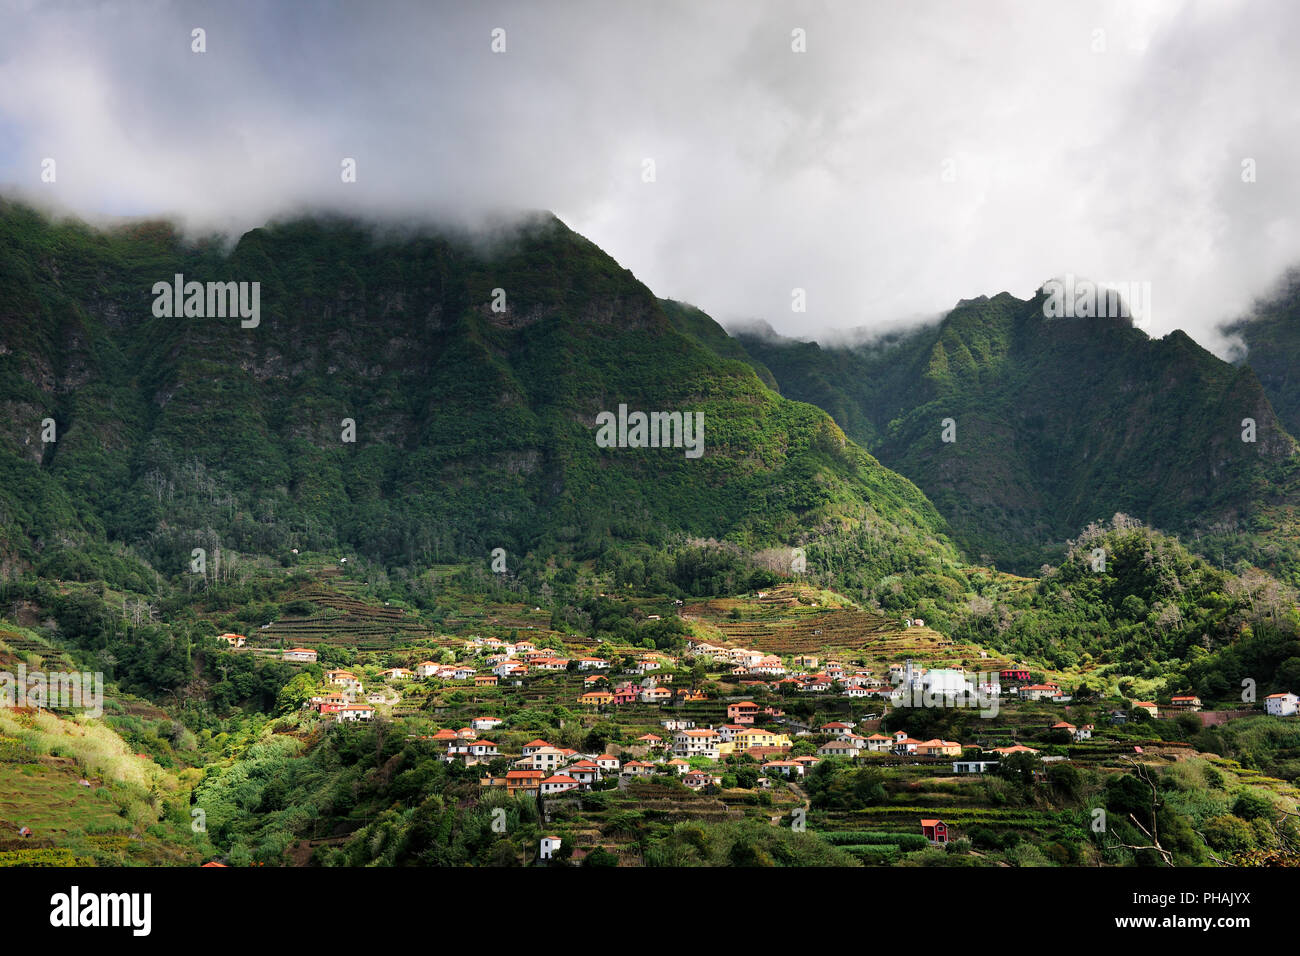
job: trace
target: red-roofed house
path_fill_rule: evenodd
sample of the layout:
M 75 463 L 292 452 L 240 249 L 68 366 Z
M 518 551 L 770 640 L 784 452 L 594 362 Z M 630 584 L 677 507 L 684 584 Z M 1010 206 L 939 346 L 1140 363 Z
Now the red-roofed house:
M 736 724 L 752 725 L 759 710 L 759 705 L 751 701 L 740 701 L 727 705 L 727 717 L 729 722 Z
M 947 825 L 941 819 L 921 819 L 921 826 L 924 836 L 933 844 L 938 845 L 947 844 L 949 837 Z
M 601 776 L 600 769 L 597 764 L 592 761 L 584 759 L 568 765 L 565 769 L 565 773 L 582 784 L 588 786 L 600 780 Z
M 1296 714 L 1300 703 L 1300 697 L 1289 692 L 1268 695 L 1265 699 L 1266 711 L 1269 715 L 1278 716 L 1290 716 Z
M 819 731 L 824 734 L 839 736 L 846 734 L 854 728 L 855 724 L 836 721 L 821 725 Z
M 691 789 L 696 790 L 702 789 L 710 785 L 715 785 L 720 784 L 721 778 L 704 771 L 696 770 L 685 774 L 682 779 L 686 786 Z
M 541 796 L 548 796 L 578 789 L 580 785 L 578 781 L 567 775 L 557 774 L 542 780 L 540 786 Z
M 346 705 L 339 708 L 335 715 L 338 722 L 366 721 L 372 719 L 375 712 L 373 707 L 369 705 Z

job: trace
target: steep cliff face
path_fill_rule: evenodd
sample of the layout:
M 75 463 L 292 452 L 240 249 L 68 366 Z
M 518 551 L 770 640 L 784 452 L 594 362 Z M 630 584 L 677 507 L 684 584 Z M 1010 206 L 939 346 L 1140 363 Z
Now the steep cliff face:
M 486 239 L 432 231 L 397 235 L 343 220 L 300 220 L 252 230 L 227 251 L 217 243 L 184 244 L 167 224 L 146 224 L 110 233 L 51 222 L 18 205 L 0 205 L 0 474 L 0 535 L 11 562 L 47 563 L 49 572 L 73 573 L 82 554 L 127 546 L 161 568 L 182 568 L 192 548 L 212 544 L 257 554 L 341 544 L 392 560 L 429 560 L 493 548 L 594 546 L 612 539 L 655 542 L 671 532 L 773 545 L 839 522 L 875 522 L 887 535 L 932 537 L 943 523 L 922 493 L 851 443 L 823 411 L 778 397 L 746 363 L 723 359 L 678 330 L 652 293 L 599 249 L 549 216 L 534 216 Z M 622 405 L 634 412 L 702 412 L 705 439 L 698 458 L 681 447 L 598 447 L 596 418 Z M 210 283 L 257 283 L 257 317 L 211 315 Z M 54 418 L 58 440 L 41 442 L 41 422 Z

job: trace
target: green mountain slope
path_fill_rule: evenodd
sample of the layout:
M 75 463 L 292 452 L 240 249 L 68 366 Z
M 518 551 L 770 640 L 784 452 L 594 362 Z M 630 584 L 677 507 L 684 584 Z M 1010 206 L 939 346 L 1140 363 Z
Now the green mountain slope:
M 598 551 L 613 541 L 661 542 L 668 535 L 726 538 L 745 547 L 793 545 L 824 529 L 862 525 L 898 544 L 896 556 L 947 550 L 938 513 L 916 487 L 863 453 L 820 409 L 778 397 L 747 362 L 719 358 L 674 326 L 688 322 L 698 335 L 712 320 L 661 303 L 625 269 L 551 216 L 538 216 L 489 240 L 448 233 L 383 233 L 343 220 L 302 220 L 252 230 L 227 252 L 216 242 L 184 244 L 170 225 L 151 223 L 107 233 L 48 220 L 8 202 L 0 208 L 0 554 L 7 566 L 68 578 L 141 577 L 140 557 L 169 575 L 188 566 L 193 548 L 266 554 L 343 545 L 392 562 L 431 561 L 504 549 Z M 165 318 L 154 315 L 153 285 L 180 272 L 188 282 L 259 281 L 261 323 L 243 329 L 238 318 Z M 596 417 L 623 404 L 631 410 L 703 413 L 703 456 L 689 458 L 683 448 L 597 448 Z M 40 441 L 45 418 L 56 421 L 57 442 Z M 356 441 L 342 440 L 351 419 Z
M 1297 445 L 1278 420 L 1253 370 L 1225 364 L 1179 331 L 1154 341 L 1122 319 L 1045 319 L 1041 297 L 1026 302 L 1004 293 L 961 303 L 938 324 L 880 343 L 849 348 L 827 348 L 750 333 L 739 336 L 748 353 L 771 370 L 788 397 L 818 404 L 887 465 L 914 479 L 951 523 L 954 536 L 969 552 L 1023 570 L 1034 569 L 1082 526 L 1120 511 L 1188 538 L 1198 550 L 1224 561 L 1244 558 L 1292 578 L 1297 568 L 1295 509 L 1300 497 Z M 1256 420 L 1256 442 L 1242 441 L 1245 418 Z M 953 419 L 956 441 L 943 442 L 944 420 Z

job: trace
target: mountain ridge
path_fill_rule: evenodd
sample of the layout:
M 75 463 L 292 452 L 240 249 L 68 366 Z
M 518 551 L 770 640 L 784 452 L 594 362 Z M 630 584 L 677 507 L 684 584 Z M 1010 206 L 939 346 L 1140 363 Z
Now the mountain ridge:
M 0 205 L 4 252 L 0 254 L 0 370 L 4 375 L 0 465 L 10 490 L 0 522 L 5 564 L 78 574 L 80 544 L 93 544 L 101 563 L 128 546 L 161 568 L 183 568 L 194 546 L 273 554 L 300 547 L 352 546 L 389 561 L 431 560 L 439 554 L 562 548 L 598 551 L 609 538 L 659 542 L 671 534 L 730 540 L 749 548 L 793 544 L 828 528 L 864 523 L 943 548 L 943 520 L 918 490 L 851 443 L 824 412 L 769 391 L 750 362 L 722 359 L 673 326 L 698 316 L 668 312 L 630 272 L 554 218 L 533 217 L 486 247 L 443 234 L 387 236 L 337 216 L 275 224 L 246 232 L 227 252 L 214 242 L 182 243 L 175 228 L 153 222 L 110 232 L 48 221 L 28 208 Z M 622 403 L 634 409 L 704 411 L 707 447 L 699 462 L 656 449 L 597 449 L 595 416 Z M 152 314 L 153 286 L 178 274 L 188 281 L 260 281 L 261 314 L 256 328 L 242 328 L 239 318 L 177 319 Z M 54 418 L 58 441 L 38 442 L 41 421 Z
M 878 347 L 837 348 L 742 333 L 738 336 L 751 356 L 773 372 L 785 395 L 818 404 L 883 462 L 917 481 L 951 522 L 958 541 L 972 554 L 1027 570 L 1050 550 L 1088 522 L 1123 511 L 1171 532 L 1202 536 L 1217 526 L 1226 533 L 1276 521 L 1288 527 L 1276 540 L 1294 555 L 1296 442 L 1281 424 L 1254 372 L 1220 361 L 1181 330 L 1153 340 L 1123 319 L 1045 319 L 1040 295 L 1025 301 L 1007 294 L 964 301 L 937 326 L 924 327 Z M 943 418 L 956 422 L 957 438 L 946 450 L 939 438 Z M 1255 419 L 1255 442 L 1240 441 L 1245 418 Z

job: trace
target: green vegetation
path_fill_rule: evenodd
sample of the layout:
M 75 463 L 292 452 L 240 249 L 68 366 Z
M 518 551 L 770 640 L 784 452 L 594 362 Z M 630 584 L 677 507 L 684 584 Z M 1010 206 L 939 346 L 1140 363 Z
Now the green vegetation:
M 938 324 L 852 346 L 825 347 L 752 332 L 738 336 L 749 358 L 774 373 L 784 395 L 826 408 L 847 433 L 890 467 L 915 480 L 948 521 L 953 536 L 972 558 L 1029 574 L 1050 560 L 1079 528 L 1120 511 L 1183 538 L 1186 544 L 1218 563 L 1249 562 L 1292 583 L 1300 583 L 1299 543 L 1300 456 L 1269 401 L 1286 408 L 1281 391 L 1267 395 L 1250 368 L 1235 368 L 1211 355 L 1180 331 L 1152 341 L 1123 319 L 1046 319 L 1042 292 L 1027 302 L 1005 293 L 962 302 Z M 1282 314 L 1270 323 L 1250 326 L 1242 334 L 1260 336 L 1260 357 L 1290 324 Z M 1273 351 L 1270 379 L 1284 379 L 1295 349 Z M 1242 441 L 1243 418 L 1256 420 L 1256 442 Z M 941 421 L 955 421 L 956 441 L 943 442 Z
M 504 225 L 491 240 L 446 232 L 386 232 L 341 219 L 301 219 L 251 231 L 234 244 L 188 241 L 159 222 L 100 232 L 0 202 L 0 666 L 102 672 L 109 690 L 101 718 L 64 710 L 0 710 L 0 865 L 193 864 L 216 855 L 232 865 L 532 866 L 542 835 L 565 835 L 555 866 L 980 866 L 1284 864 L 1294 855 L 1300 729 L 1257 712 L 1263 694 L 1300 688 L 1295 449 L 1249 371 L 1220 364 L 1178 333 L 1154 343 L 1123 323 L 1045 323 L 1038 305 L 1004 295 L 963 304 L 938 326 L 843 350 L 730 337 L 702 311 L 656 298 L 627 271 L 550 216 Z M 789 757 L 817 754 L 826 722 L 960 742 L 971 757 L 1014 743 L 1031 746 L 985 774 L 954 774 L 948 759 L 834 758 L 787 778 L 752 754 L 691 755 L 692 790 L 673 768 L 539 800 L 500 785 L 526 743 L 541 737 L 557 748 L 646 760 L 667 716 L 717 727 L 740 697 L 760 704 L 764 729 L 794 737 Z M 884 676 L 893 663 L 996 671 L 1013 664 L 1066 689 L 1071 704 L 1007 700 L 995 719 L 960 708 L 894 708 L 881 701 L 758 682 L 726 660 L 686 657 L 687 640 L 748 648 L 804 671 L 834 660 Z M 262 323 L 153 317 L 151 287 L 173 275 L 262 282 Z M 705 453 L 595 446 L 594 416 L 618 408 L 703 411 Z M 470 639 L 527 640 L 571 663 L 482 685 L 491 652 Z M 378 717 L 356 725 L 313 712 L 340 666 L 364 683 Z M 592 702 L 581 694 L 647 678 L 640 654 L 673 655 L 658 672 L 665 701 Z M 500 754 L 473 766 L 448 758 L 446 737 L 486 714 Z M 1245 714 L 1215 727 L 1167 706 L 1181 692 Z M 430 662 L 467 672 L 405 681 L 390 671 Z M 947 846 L 930 845 L 918 822 L 934 816 L 953 828 Z M 1257 418 L 1261 442 L 1240 443 L 1235 418 Z M 1054 727 L 1062 717 L 1097 728 L 1089 740 Z M 610 662 L 607 681 L 577 666 L 591 654 Z M 956 444 L 938 441 L 941 418 L 958 420 Z M 313 649 L 315 662 L 285 661 L 285 648 Z M 1155 700 L 1167 715 L 1153 720 L 1132 701 Z M 339 440 L 344 418 L 355 421 L 357 442 Z M 922 485 L 883 466 L 846 432 Z M 58 440 L 39 440 L 48 417 Z

